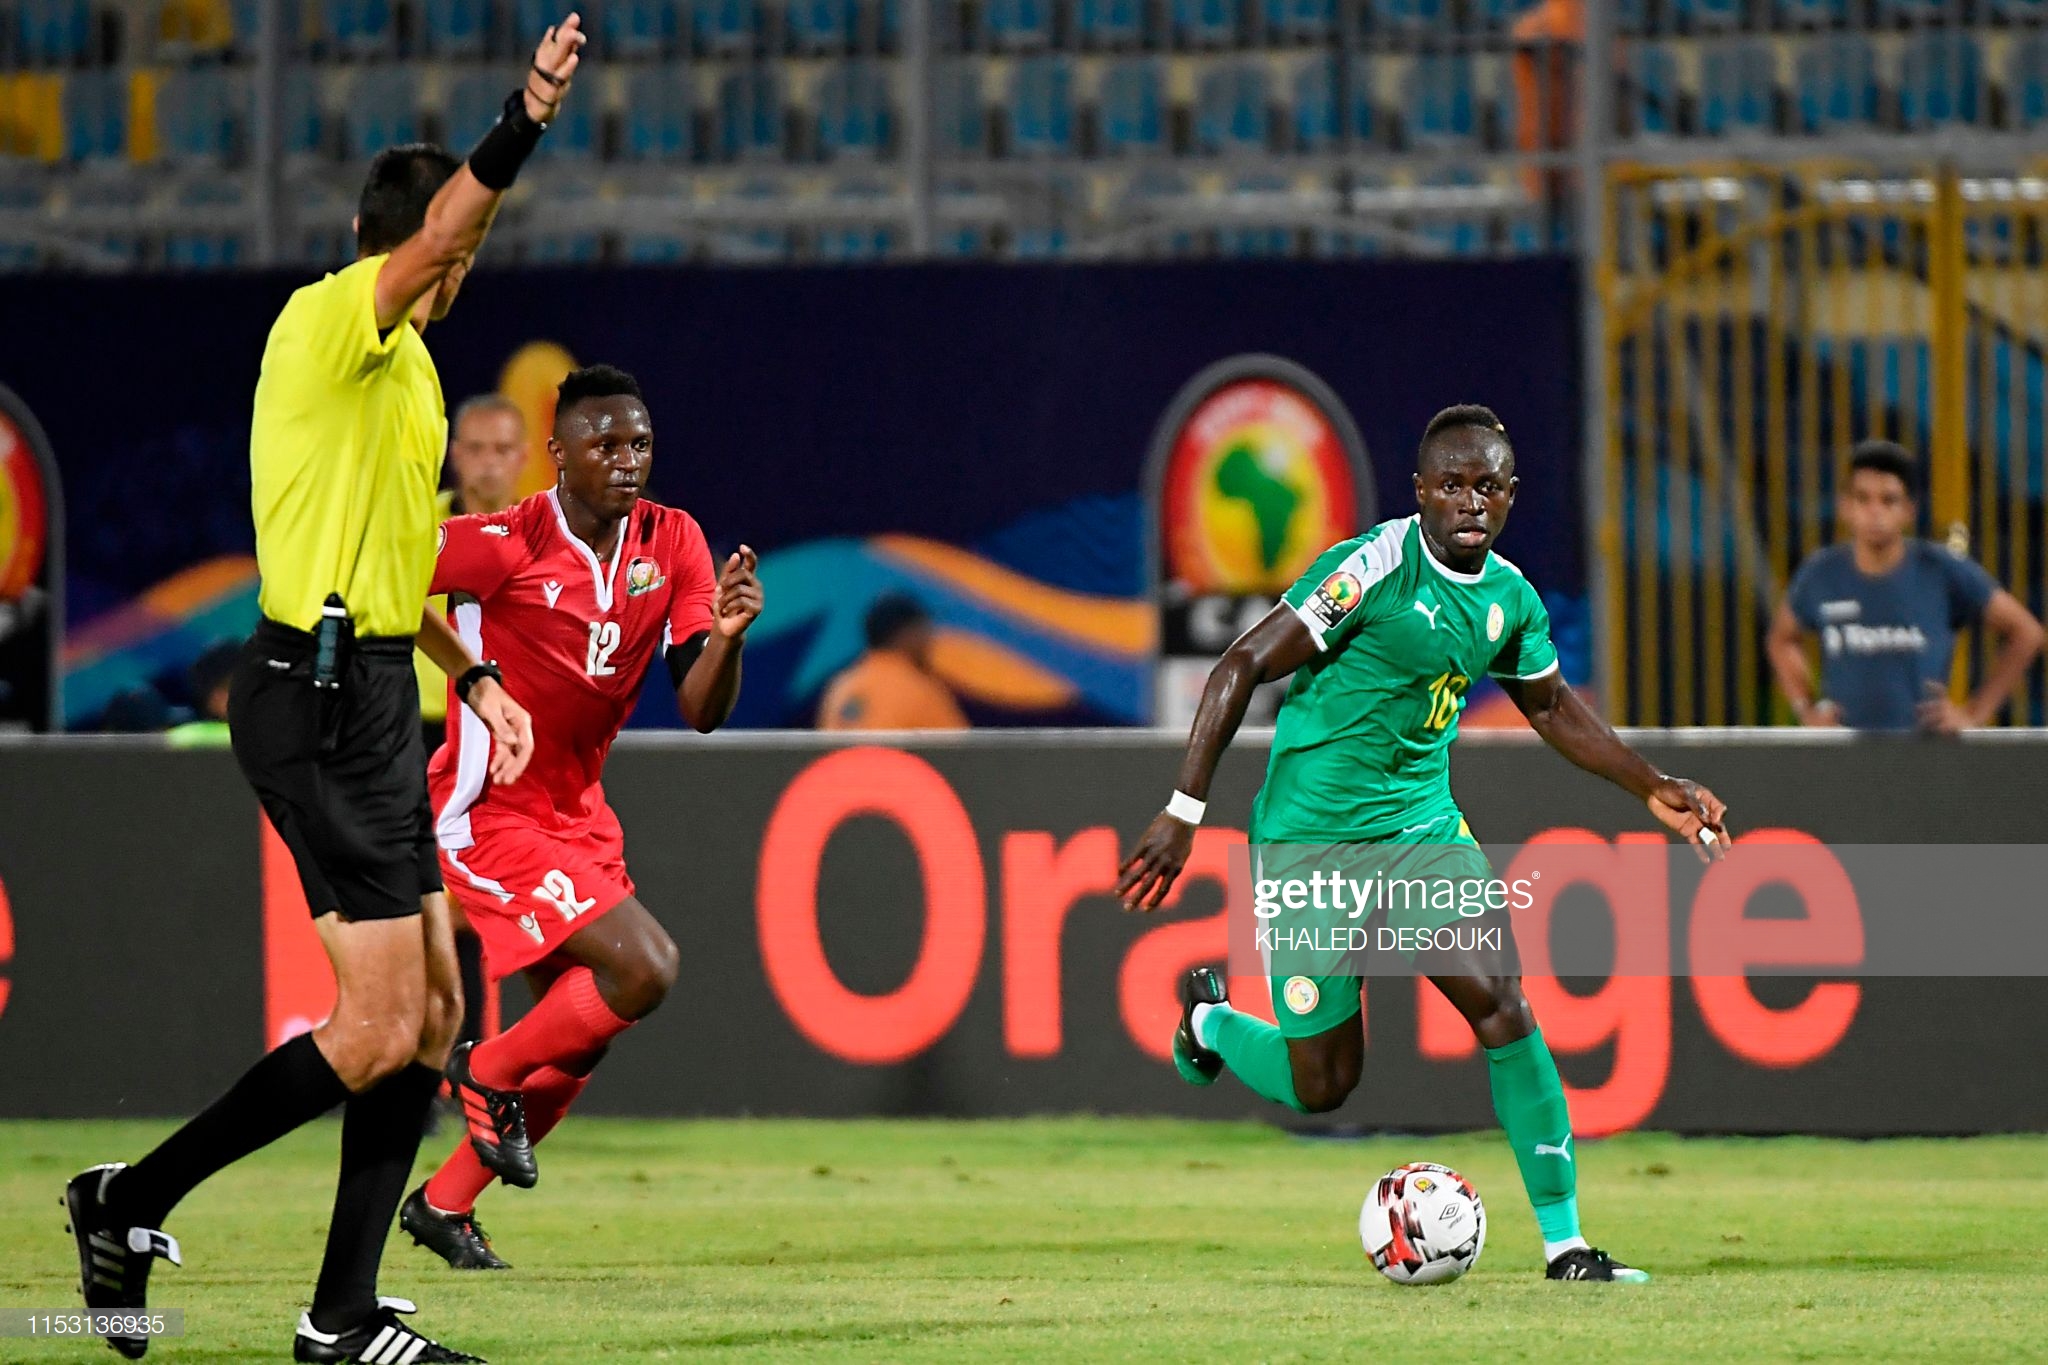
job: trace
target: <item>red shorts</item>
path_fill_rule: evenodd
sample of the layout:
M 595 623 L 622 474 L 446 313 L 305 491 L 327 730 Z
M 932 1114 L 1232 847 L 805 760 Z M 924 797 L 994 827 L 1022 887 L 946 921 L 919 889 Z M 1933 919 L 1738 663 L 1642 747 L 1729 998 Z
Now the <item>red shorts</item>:
M 624 864 L 624 844 L 615 827 L 568 837 L 518 825 L 474 829 L 474 843 L 465 849 L 440 848 L 440 859 L 446 886 L 482 942 L 486 969 L 493 981 L 504 978 L 549 956 L 574 932 L 612 910 L 635 892 Z

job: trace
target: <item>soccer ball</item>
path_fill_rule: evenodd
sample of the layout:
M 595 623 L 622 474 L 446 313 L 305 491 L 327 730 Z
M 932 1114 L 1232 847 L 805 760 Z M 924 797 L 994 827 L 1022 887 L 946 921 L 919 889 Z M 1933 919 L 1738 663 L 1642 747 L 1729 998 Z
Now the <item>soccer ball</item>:
M 1469 1182 L 1452 1169 L 1439 1164 L 1420 1162 L 1401 1166 L 1381 1178 L 1365 1198 L 1359 1218 L 1362 1245 L 1377 1270 L 1399 1285 L 1443 1284 L 1461 1277 L 1477 1263 L 1485 1242 L 1486 1216 L 1481 1200 Z

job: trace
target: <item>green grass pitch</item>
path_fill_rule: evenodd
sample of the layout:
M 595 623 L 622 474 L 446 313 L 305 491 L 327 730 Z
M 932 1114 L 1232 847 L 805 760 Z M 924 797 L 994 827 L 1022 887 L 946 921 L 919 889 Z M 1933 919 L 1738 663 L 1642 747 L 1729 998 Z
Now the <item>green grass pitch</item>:
M 704 1359 L 1315 1361 L 1335 1359 L 1516 1361 L 2022 1359 L 2048 1354 L 2048 1139 L 2006 1137 L 1949 1141 L 1685 1140 L 1640 1134 L 1579 1147 L 1582 1208 L 1593 1241 L 1656 1274 L 1648 1287 L 1553 1285 L 1541 1280 L 1535 1231 L 1508 1153 L 1495 1134 L 1314 1142 L 1250 1124 L 1091 1119 L 984 1122 L 646 1122 L 572 1118 L 542 1149 L 543 1182 L 534 1191 L 491 1190 L 479 1211 L 514 1272 L 457 1275 L 394 1232 L 381 1288 L 422 1303 L 421 1328 L 504 1364 Z M 152 1303 L 186 1310 L 189 1334 L 154 1346 L 152 1362 L 288 1360 L 291 1328 L 316 1270 L 339 1130 L 326 1122 L 304 1130 L 203 1187 L 171 1220 L 187 1264 L 158 1266 Z M 0 1123 L 0 1306 L 47 1308 L 75 1305 L 75 1265 L 58 1200 L 64 1178 L 87 1163 L 137 1156 L 167 1124 Z M 1445 1288 L 1399 1289 L 1372 1273 L 1356 1242 L 1356 1210 L 1372 1178 L 1417 1158 L 1451 1163 L 1476 1183 L 1491 1217 L 1487 1249 L 1475 1273 Z M 114 1360 L 101 1345 L 0 1340 L 2 1361 Z M 422 1154 L 422 1173 L 453 1141 L 450 1128 Z

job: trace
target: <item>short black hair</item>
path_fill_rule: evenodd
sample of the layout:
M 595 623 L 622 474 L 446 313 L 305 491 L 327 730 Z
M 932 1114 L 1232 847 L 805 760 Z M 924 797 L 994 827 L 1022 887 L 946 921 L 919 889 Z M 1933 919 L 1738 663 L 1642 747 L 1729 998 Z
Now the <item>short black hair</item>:
M 918 599 L 906 592 L 890 592 L 876 599 L 867 612 L 865 619 L 865 637 L 870 649 L 888 648 L 905 630 L 930 622 L 930 614 Z
M 1465 427 L 1481 428 L 1497 434 L 1504 445 L 1508 445 L 1505 427 L 1493 409 L 1479 404 L 1457 404 L 1439 411 L 1427 424 L 1417 451 L 1417 469 L 1421 469 L 1434 439 L 1445 431 Z
M 629 396 L 644 402 L 644 395 L 635 377 L 618 367 L 606 364 L 597 364 L 573 370 L 562 380 L 557 390 L 556 417 L 557 422 L 578 403 L 588 400 L 621 396 Z
M 357 247 L 359 256 L 371 256 L 388 252 L 421 230 L 430 201 L 460 166 L 458 159 L 439 146 L 424 142 L 404 144 L 381 151 L 372 161 L 360 195 L 357 218 Z
M 1865 439 L 1852 449 L 1849 470 L 1852 477 L 1858 471 L 1869 470 L 1895 476 L 1902 482 L 1908 497 L 1917 500 L 1920 490 L 1920 474 L 1918 462 L 1906 448 L 1895 442 L 1879 439 Z

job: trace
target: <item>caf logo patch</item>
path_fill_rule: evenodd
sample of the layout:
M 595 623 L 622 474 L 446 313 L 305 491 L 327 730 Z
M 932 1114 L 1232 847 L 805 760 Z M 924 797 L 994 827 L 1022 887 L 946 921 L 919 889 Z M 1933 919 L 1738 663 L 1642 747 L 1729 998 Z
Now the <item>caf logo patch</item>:
M 1317 589 L 1309 603 L 1310 609 L 1325 628 L 1334 627 L 1357 606 L 1362 596 L 1362 589 L 1357 578 L 1348 571 L 1340 570 L 1331 574 Z
M 1500 603 L 1496 602 L 1490 605 L 1487 620 L 1487 637 L 1490 642 L 1498 641 L 1504 628 L 1504 613 Z
M 1434 1182 L 1427 1176 L 1416 1176 L 1411 1183 L 1412 1189 L 1418 1193 L 1427 1193 L 1434 1188 Z
M 1282 993 L 1284 1001 L 1290 1010 L 1299 1015 L 1307 1014 L 1315 1008 L 1319 999 L 1319 991 L 1314 981 L 1304 976 L 1293 976 L 1285 982 Z
M 628 596 L 639 596 L 658 587 L 665 581 L 655 561 L 650 558 L 640 557 L 632 560 L 627 567 L 626 576 Z

